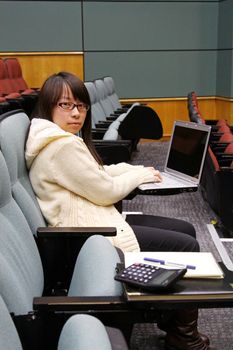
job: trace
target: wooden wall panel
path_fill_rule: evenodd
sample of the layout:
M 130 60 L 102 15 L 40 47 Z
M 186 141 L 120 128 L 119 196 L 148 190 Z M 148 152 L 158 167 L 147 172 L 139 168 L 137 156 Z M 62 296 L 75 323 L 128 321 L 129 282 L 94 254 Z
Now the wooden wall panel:
M 216 111 L 217 119 L 225 119 L 227 120 L 229 125 L 233 125 L 233 99 L 219 98 L 217 98 L 216 101 Z
M 50 75 L 57 72 L 62 71 L 68 71 L 73 73 L 79 76 L 83 80 L 84 75 L 84 71 L 83 54 L 79 52 L 46 52 L 42 53 L 0 53 L 0 57 L 4 58 L 7 57 L 17 57 L 20 62 L 25 80 L 30 87 L 40 87 L 46 78 Z

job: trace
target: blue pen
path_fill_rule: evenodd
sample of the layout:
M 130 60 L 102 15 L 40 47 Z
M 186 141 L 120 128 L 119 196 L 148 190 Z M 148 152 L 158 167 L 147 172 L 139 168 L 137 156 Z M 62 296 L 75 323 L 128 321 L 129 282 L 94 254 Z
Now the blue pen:
M 184 268 L 191 269 L 195 270 L 196 268 L 196 266 L 187 264 L 187 265 L 174 262 L 165 261 L 165 260 L 158 259 L 146 257 L 145 256 L 144 260 L 147 261 L 158 263 L 162 265 L 164 265 L 178 267 Z

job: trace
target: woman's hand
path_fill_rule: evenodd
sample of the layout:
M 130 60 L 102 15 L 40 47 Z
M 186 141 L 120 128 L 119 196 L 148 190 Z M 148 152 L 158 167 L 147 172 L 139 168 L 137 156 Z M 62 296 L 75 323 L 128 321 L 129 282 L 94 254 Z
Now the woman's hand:
M 162 177 L 160 172 L 153 167 L 147 167 L 152 173 L 154 177 L 154 181 L 157 182 L 162 182 Z

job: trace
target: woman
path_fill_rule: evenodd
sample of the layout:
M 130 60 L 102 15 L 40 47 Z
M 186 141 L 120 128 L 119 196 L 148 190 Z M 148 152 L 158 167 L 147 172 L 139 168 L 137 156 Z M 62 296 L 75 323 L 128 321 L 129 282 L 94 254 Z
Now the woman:
M 30 179 L 42 211 L 49 224 L 53 226 L 113 226 L 117 228 L 117 236 L 110 239 L 113 245 L 124 251 L 137 251 L 142 250 L 153 251 L 199 251 L 199 246 L 195 238 L 195 231 L 192 225 L 180 220 L 149 216 L 129 216 L 126 222 L 117 210 L 114 204 L 126 197 L 132 190 L 142 183 L 162 180 L 160 173 L 152 167 L 135 166 L 124 163 L 108 166 L 103 165 L 91 142 L 91 112 L 89 96 L 84 84 L 81 80 L 72 74 L 65 72 L 61 72 L 50 77 L 45 81 L 40 92 L 37 111 L 38 118 L 32 120 L 27 142 L 25 155 L 30 174 Z M 208 345 L 208 338 L 197 333 L 197 310 L 184 311 L 176 312 L 172 320 L 161 324 L 161 328 L 167 330 L 166 343 L 167 349 L 182 350 L 186 349 L 199 350 L 212 350 Z

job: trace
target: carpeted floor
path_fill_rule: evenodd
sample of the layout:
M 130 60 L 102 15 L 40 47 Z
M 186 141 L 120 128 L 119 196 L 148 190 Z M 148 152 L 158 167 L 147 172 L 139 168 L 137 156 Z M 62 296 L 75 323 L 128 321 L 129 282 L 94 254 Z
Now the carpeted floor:
M 128 211 L 141 211 L 146 214 L 160 215 L 183 219 L 189 221 L 195 226 L 199 243 L 202 251 L 212 251 L 217 260 L 221 260 L 212 240 L 206 225 L 213 220 L 217 219 L 215 214 L 204 200 L 200 188 L 197 192 L 191 193 L 186 193 L 169 196 L 150 196 L 138 195 L 132 200 L 125 200 L 123 204 L 123 210 Z M 233 309 L 227 308 L 221 309 L 218 308 L 214 309 L 203 309 L 199 310 L 199 329 L 210 337 L 212 346 L 214 346 L 219 350 L 233 350 Z M 164 350 L 160 337 L 165 334 L 157 328 L 156 324 L 138 324 L 134 326 L 132 337 L 131 350 Z M 138 145 L 138 151 L 133 155 L 131 164 L 142 164 L 148 166 L 153 166 L 161 171 L 165 160 L 168 142 L 151 142 Z M 233 242 L 225 244 L 227 249 L 233 258 Z

